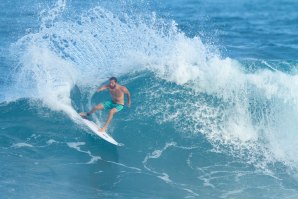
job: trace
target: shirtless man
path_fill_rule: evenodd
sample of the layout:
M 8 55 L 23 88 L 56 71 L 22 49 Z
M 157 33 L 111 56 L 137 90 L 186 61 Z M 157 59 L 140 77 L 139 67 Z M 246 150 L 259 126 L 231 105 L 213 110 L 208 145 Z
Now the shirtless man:
M 105 132 L 112 119 L 114 114 L 122 110 L 124 106 L 124 94 L 128 95 L 127 96 L 127 106 L 130 107 L 131 102 L 130 98 L 130 94 L 128 90 L 125 86 L 120 85 L 117 83 L 117 79 L 115 77 L 111 77 L 109 80 L 109 84 L 102 86 L 97 89 L 97 92 L 100 92 L 104 90 L 109 89 L 111 96 L 112 99 L 103 103 L 101 103 L 96 106 L 92 108 L 92 110 L 86 113 L 82 112 L 79 114 L 84 118 L 85 118 L 98 110 L 108 109 L 110 110 L 108 118 L 106 122 L 103 127 L 98 130 L 101 132 Z

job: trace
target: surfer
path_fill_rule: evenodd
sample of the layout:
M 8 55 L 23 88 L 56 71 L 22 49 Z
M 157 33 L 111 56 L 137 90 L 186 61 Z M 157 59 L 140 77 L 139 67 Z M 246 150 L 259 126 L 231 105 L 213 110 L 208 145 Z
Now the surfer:
M 112 76 L 109 80 L 109 84 L 99 87 L 96 92 L 100 92 L 104 90 L 109 89 L 111 96 L 112 99 L 108 101 L 101 103 L 100 103 L 96 106 L 92 108 L 92 110 L 86 113 L 82 112 L 79 114 L 84 118 L 85 118 L 98 110 L 108 109 L 110 110 L 109 115 L 106 122 L 103 127 L 98 130 L 101 132 L 105 132 L 113 117 L 115 113 L 116 113 L 122 110 L 124 106 L 124 94 L 128 95 L 127 96 L 127 106 L 130 107 L 131 102 L 129 90 L 124 86 L 121 85 L 117 83 L 117 78 Z

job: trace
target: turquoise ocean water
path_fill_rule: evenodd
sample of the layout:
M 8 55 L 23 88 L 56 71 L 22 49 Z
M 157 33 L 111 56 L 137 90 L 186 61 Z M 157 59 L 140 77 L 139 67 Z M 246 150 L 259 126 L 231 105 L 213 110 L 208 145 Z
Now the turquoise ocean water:
M 14 1 L 3 1 L 0 6 L 0 188 L 0 198 L 41 198 L 50 199 L 89 198 L 136 198 L 181 198 L 294 199 L 298 198 L 298 13 L 298 2 L 293 0 L 272 0 L 266 1 L 206 0 L 139 1 L 123 0 L 116 1 L 42 0 Z M 96 88 L 105 83 L 110 76 L 114 76 L 131 91 L 132 105 L 117 114 L 113 120 L 108 132 L 125 146 L 116 147 L 95 136 L 77 118 L 76 111 L 86 111 L 98 103 L 110 99 L 107 92 L 95 93 Z M 93 114 L 92 118 L 99 126 L 106 120 L 107 112 Z

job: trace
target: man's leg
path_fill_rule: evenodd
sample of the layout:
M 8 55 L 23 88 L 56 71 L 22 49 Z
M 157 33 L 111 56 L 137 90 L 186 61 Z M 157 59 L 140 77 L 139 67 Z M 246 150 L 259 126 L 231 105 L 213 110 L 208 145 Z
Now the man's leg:
M 113 117 L 113 116 L 117 111 L 117 109 L 116 108 L 112 108 L 109 113 L 108 119 L 107 120 L 103 127 L 98 130 L 101 132 L 105 132 Z
M 92 108 L 92 110 L 86 113 L 83 112 L 79 113 L 80 115 L 81 116 L 85 118 L 85 117 L 90 115 L 98 110 L 103 110 L 104 108 L 105 107 L 101 104 L 98 104 L 98 105 Z

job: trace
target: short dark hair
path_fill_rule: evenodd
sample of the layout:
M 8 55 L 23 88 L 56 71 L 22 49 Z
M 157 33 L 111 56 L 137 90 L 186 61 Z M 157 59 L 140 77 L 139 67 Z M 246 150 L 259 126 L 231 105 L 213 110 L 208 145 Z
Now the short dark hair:
M 108 80 L 110 81 L 114 80 L 117 84 L 117 78 L 116 77 L 112 77 Z

